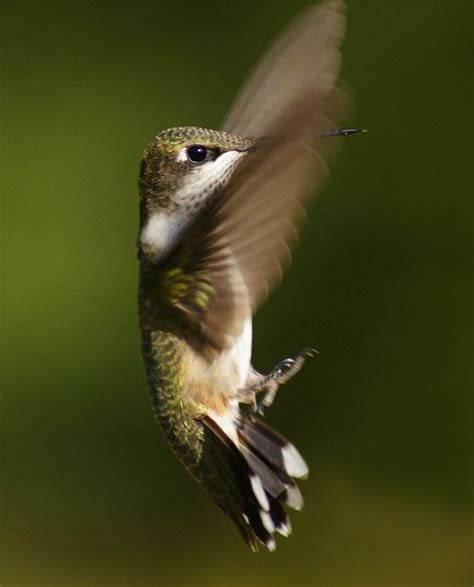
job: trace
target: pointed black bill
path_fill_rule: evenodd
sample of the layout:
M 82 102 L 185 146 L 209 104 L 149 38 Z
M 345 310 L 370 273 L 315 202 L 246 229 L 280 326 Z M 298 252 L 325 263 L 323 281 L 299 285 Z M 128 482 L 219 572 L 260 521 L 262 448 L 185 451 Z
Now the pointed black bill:
M 339 128 L 341 129 L 336 129 L 328 131 L 320 135 L 320 136 L 324 137 L 339 136 L 348 136 L 354 134 L 367 132 L 367 130 L 365 129 L 351 128 Z
M 365 129 L 353 128 L 341 128 L 337 129 L 332 129 L 317 136 L 320 137 L 333 137 L 348 136 L 354 134 L 361 133 L 365 133 L 368 131 Z M 255 144 L 251 145 L 250 147 L 239 149 L 240 152 L 250 152 L 254 151 L 263 146 L 267 146 L 280 140 L 282 140 L 282 137 L 274 136 L 264 136 L 256 139 Z

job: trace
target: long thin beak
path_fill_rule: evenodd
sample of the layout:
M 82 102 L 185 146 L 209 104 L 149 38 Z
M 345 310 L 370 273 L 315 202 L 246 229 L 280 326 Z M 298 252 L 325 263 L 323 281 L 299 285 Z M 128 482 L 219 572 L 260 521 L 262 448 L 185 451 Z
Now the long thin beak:
M 339 136 L 347 136 L 358 133 L 366 133 L 367 131 L 366 129 L 350 128 L 339 128 L 341 129 L 336 129 L 328 131 L 318 136 L 324 137 Z
M 365 129 L 353 128 L 341 128 L 337 129 L 333 129 L 316 136 L 319 137 L 333 137 L 348 136 L 354 134 L 361 133 L 365 133 L 368 131 Z M 261 147 L 269 144 L 270 143 L 279 141 L 282 137 L 270 136 L 265 137 L 261 137 L 257 140 L 255 144 L 249 147 L 245 148 L 239 149 L 239 152 L 251 152 L 256 150 Z

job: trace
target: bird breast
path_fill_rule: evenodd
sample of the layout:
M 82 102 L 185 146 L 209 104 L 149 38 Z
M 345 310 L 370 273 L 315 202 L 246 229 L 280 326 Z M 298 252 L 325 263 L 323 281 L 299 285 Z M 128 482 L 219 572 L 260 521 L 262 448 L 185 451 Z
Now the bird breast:
M 183 391 L 190 401 L 198 404 L 204 408 L 220 413 L 227 409 L 229 403 L 236 399 L 239 390 L 245 386 L 250 369 L 252 340 L 252 321 L 250 316 L 245 322 L 241 333 L 230 348 L 226 349 L 210 361 L 188 346 L 186 356 L 183 360 Z

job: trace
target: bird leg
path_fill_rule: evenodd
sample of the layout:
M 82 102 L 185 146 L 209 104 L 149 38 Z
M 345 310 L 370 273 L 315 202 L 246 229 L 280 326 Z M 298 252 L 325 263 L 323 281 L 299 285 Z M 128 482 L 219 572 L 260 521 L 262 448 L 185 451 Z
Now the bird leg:
M 271 406 L 275 398 L 278 388 L 294 376 L 302 367 L 307 357 L 311 357 L 317 355 L 317 350 L 310 348 L 305 348 L 293 358 L 286 358 L 279 362 L 268 375 L 264 375 L 252 370 L 247 381 L 247 385 L 239 391 L 239 401 L 250 404 L 254 412 L 257 412 L 263 415 L 264 408 Z M 261 401 L 257 403 L 256 398 L 256 394 L 263 391 L 267 391 Z

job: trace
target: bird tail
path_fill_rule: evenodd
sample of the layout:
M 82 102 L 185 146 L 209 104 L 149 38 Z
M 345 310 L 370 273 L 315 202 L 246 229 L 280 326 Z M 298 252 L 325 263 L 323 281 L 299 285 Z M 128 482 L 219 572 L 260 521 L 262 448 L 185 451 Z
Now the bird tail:
M 287 537 L 291 532 L 291 523 L 283 505 L 299 511 L 303 506 L 303 500 L 295 479 L 307 477 L 308 467 L 296 448 L 277 432 L 253 415 L 229 412 L 224 415 L 206 415 L 203 419 L 205 434 L 201 464 L 207 465 L 206 486 L 218 504 L 237 526 L 241 534 L 252 550 L 257 551 L 259 542 L 272 551 L 276 546 L 274 536 L 275 532 Z

